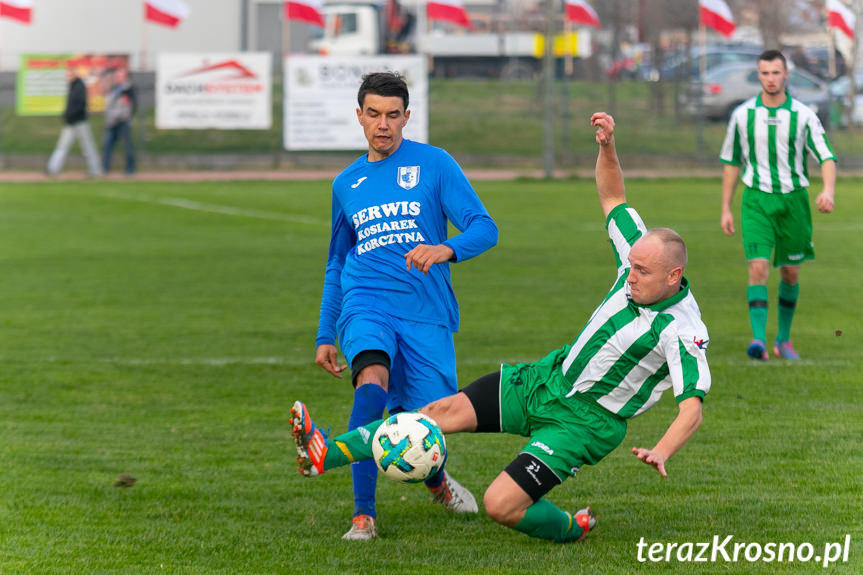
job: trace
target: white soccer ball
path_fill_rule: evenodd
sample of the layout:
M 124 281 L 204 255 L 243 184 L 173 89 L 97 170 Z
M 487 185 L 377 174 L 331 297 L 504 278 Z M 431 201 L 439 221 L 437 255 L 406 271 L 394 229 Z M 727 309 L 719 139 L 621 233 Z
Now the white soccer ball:
M 446 454 L 445 438 L 440 428 L 432 418 L 417 412 L 403 412 L 391 416 L 383 422 L 374 435 L 372 442 L 372 449 L 375 461 L 378 467 L 387 477 L 400 482 L 416 483 L 424 481 L 436 473 L 443 464 Z

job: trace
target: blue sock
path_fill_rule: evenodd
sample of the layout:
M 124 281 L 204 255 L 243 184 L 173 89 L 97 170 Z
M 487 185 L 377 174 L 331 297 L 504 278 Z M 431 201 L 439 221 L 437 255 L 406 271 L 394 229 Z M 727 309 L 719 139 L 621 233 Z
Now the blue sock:
M 438 488 L 443 482 L 445 471 L 446 455 L 443 463 L 435 474 L 423 483 L 427 486 L 426 487 L 433 490 Z
M 348 431 L 382 418 L 387 399 L 387 393 L 381 386 L 374 384 L 367 384 L 356 387 L 352 410 L 349 420 Z M 375 501 L 375 493 L 377 474 L 377 467 L 374 460 L 364 460 L 351 464 L 355 507 L 354 516 L 361 514 L 368 515 L 376 518 Z

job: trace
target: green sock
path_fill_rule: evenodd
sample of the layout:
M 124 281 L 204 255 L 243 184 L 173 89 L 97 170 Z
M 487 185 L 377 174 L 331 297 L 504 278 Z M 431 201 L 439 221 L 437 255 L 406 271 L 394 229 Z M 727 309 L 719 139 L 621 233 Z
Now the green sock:
M 766 329 L 768 310 L 768 294 L 766 285 L 750 285 L 747 289 L 747 296 L 749 308 L 749 314 L 752 331 L 754 339 L 766 342 Z
M 584 530 L 575 521 L 572 515 L 560 509 L 552 503 L 544 499 L 540 499 L 528 507 L 522 520 L 513 528 L 530 536 L 563 543 L 577 540 L 582 535 Z
M 324 460 L 324 471 L 337 467 L 347 465 L 355 461 L 367 460 L 373 458 L 371 439 L 384 420 L 380 419 L 350 431 L 329 440 L 329 445 Z
M 778 318 L 778 332 L 776 341 L 781 343 L 790 340 L 790 334 L 791 326 L 799 293 L 799 283 L 794 285 L 790 285 L 780 281 L 779 285 Z

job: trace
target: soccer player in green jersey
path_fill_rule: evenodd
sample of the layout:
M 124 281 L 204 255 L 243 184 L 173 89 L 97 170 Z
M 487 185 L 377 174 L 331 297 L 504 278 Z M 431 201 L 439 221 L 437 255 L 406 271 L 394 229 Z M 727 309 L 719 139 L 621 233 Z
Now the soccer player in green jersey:
M 785 57 L 779 50 L 767 50 L 758 57 L 758 75 L 762 88 L 760 93 L 745 102 L 733 111 L 720 155 L 723 164 L 721 226 L 726 235 L 734 235 L 735 227 L 731 206 L 738 178 L 745 184 L 741 213 L 741 228 L 749 278 L 747 295 L 753 339 L 746 352 L 753 359 L 768 360 L 766 331 L 768 304 L 767 284 L 771 252 L 774 266 L 780 268 L 778 303 L 778 329 L 773 350 L 775 356 L 793 360 L 800 359 L 791 342 L 790 332 L 799 292 L 799 266 L 803 261 L 813 259 L 812 222 L 808 192 L 807 160 L 810 153 L 819 163 L 824 187 L 816 200 L 817 210 L 826 213 L 833 211 L 836 170 L 836 157 L 824 130 L 815 112 L 791 96 L 786 88 L 788 73 Z
M 614 119 L 603 112 L 591 116 L 599 149 L 595 179 L 617 268 L 616 278 L 609 292 L 573 341 L 534 363 L 503 365 L 500 370 L 478 379 L 458 393 L 436 401 L 419 410 L 436 420 L 444 432 L 504 432 L 529 438 L 517 457 L 494 479 L 484 494 L 484 510 L 497 522 L 531 536 L 560 542 L 577 541 L 596 525 L 596 516 L 588 506 L 571 515 L 543 497 L 553 488 L 575 475 L 581 466 L 596 464 L 623 441 L 629 419 L 644 412 L 657 402 L 665 390 L 671 388 L 678 403 L 679 413 L 653 448 L 631 448 L 636 457 L 666 475 L 666 461 L 684 445 L 701 424 L 703 399 L 710 387 L 710 374 L 705 355 L 708 335 L 684 272 L 687 248 L 678 234 L 667 228 L 646 229 L 638 213 L 626 203 L 624 182 L 614 143 Z M 304 403 L 297 400 L 292 409 L 292 429 L 302 474 L 313 476 L 354 461 L 372 458 L 371 439 L 382 419 L 331 439 L 314 424 Z

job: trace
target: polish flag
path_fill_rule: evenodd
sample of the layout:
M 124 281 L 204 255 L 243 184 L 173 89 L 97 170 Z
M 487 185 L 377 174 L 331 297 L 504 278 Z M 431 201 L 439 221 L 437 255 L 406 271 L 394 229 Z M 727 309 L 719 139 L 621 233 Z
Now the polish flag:
M 0 17 L 4 17 L 15 20 L 26 24 L 30 24 L 32 19 L 32 8 L 33 4 L 32 0 L 0 0 Z
M 598 29 L 602 28 L 597 13 L 588 3 L 583 0 L 565 0 L 565 18 L 570 21 L 576 23 L 594 27 Z
M 429 20 L 434 20 L 447 21 L 464 27 L 469 29 L 473 29 L 462 0 L 429 0 L 427 4 L 427 16 Z
M 286 21 L 293 20 L 299 21 L 318 26 L 325 27 L 325 22 L 322 11 L 323 5 L 323 0 L 288 0 L 284 2 L 284 18 Z
M 182 21 L 189 16 L 190 10 L 187 4 L 181 0 L 145 0 L 145 20 L 153 23 L 172 28 L 176 28 Z
M 733 20 L 733 16 L 728 6 L 724 0 L 699 0 L 700 23 L 714 30 L 723 36 L 730 37 L 734 32 L 736 27 Z
M 844 4 L 838 0 L 827 0 L 826 5 L 828 16 L 828 26 L 840 30 L 850 39 L 854 40 L 854 31 L 856 20 L 855 14 Z

